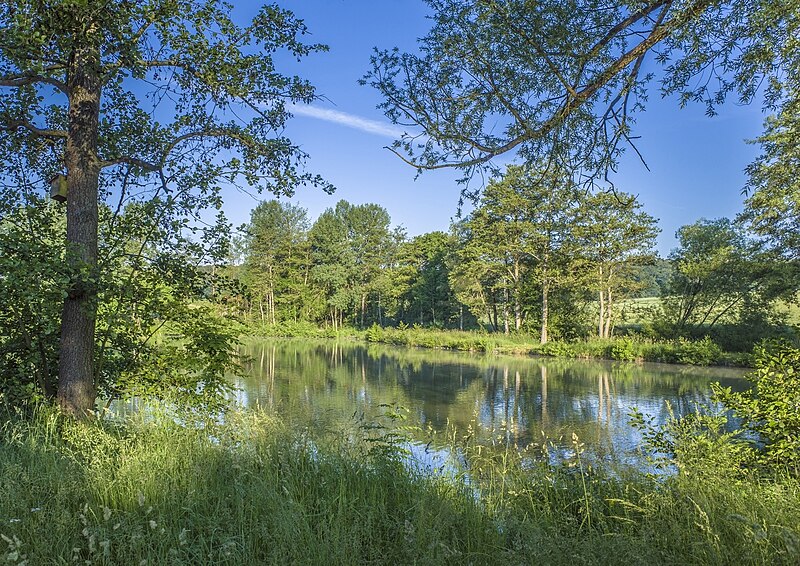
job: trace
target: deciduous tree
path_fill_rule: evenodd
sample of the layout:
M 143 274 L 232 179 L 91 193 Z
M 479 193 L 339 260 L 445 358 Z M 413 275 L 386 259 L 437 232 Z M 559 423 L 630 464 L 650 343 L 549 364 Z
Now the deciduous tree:
M 611 338 L 616 316 L 615 306 L 636 288 L 632 268 L 653 261 L 652 249 L 659 231 L 656 220 L 644 211 L 633 195 L 623 193 L 600 192 L 593 195 L 587 195 L 581 202 L 577 231 L 581 241 L 581 255 L 587 262 L 588 278 L 598 298 L 598 335 L 602 338 Z
M 649 89 L 656 86 L 663 95 L 676 93 L 682 105 L 694 101 L 704 103 L 711 115 L 732 91 L 746 104 L 762 93 L 765 108 L 776 111 L 797 97 L 800 49 L 796 40 L 800 26 L 798 0 L 651 0 L 646 2 L 581 0 L 428 0 L 432 13 L 433 28 L 420 40 L 417 54 L 377 49 L 363 82 L 376 88 L 384 98 L 380 106 L 393 122 L 409 127 L 408 133 L 396 142 L 392 149 L 417 169 L 462 168 L 468 174 L 498 155 L 517 151 L 530 163 L 553 160 L 577 175 L 595 181 L 615 166 L 620 150 L 634 140 L 634 116 L 645 107 Z
M 3 196 L 18 200 L 20 194 L 46 185 L 49 178 L 63 173 L 67 189 L 66 208 L 67 263 L 69 276 L 61 321 L 58 400 L 64 410 L 81 416 L 94 407 L 96 393 L 95 330 L 102 270 L 98 263 L 98 204 L 105 201 L 117 212 L 133 201 L 152 203 L 150 211 L 163 236 L 198 229 L 202 208 L 219 208 L 221 185 L 242 183 L 289 195 L 300 182 L 331 188 L 320 179 L 299 170 L 305 154 L 281 133 L 288 115 L 285 101 L 308 102 L 314 98 L 313 88 L 301 78 L 285 76 L 277 70 L 273 52 L 281 49 L 298 58 L 323 47 L 300 42 L 306 29 L 302 21 L 273 4 L 260 9 L 250 25 L 238 26 L 230 15 L 231 6 L 218 0 L 164 0 L 91 2 L 70 0 L 5 2 L 0 9 L 0 130 L 0 171 L 6 187 Z M 198 234 L 197 240 L 214 246 L 215 236 Z

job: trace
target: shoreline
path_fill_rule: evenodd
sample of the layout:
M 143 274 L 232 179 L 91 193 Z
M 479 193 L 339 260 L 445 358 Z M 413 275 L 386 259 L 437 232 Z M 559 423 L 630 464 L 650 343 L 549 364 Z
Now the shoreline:
M 687 366 L 753 369 L 751 354 L 742 352 L 724 352 L 709 339 L 693 340 L 658 341 L 645 338 L 627 336 L 608 339 L 591 339 L 571 342 L 555 341 L 539 344 L 529 335 L 497 335 L 467 331 L 412 328 L 371 327 L 365 330 L 349 329 L 336 331 L 304 325 L 296 328 L 286 327 L 249 328 L 245 336 L 256 338 L 291 338 L 350 339 L 367 343 L 378 343 L 415 348 L 532 357 L 641 363 L 645 362 Z

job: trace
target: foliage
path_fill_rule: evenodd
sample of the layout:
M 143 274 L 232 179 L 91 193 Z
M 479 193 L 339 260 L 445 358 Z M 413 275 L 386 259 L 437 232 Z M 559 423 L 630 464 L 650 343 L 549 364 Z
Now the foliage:
M 302 43 L 306 25 L 293 14 L 274 5 L 261 8 L 249 25 L 239 26 L 231 16 L 232 5 L 216 0 L 157 0 L 104 4 L 60 0 L 46 3 L 21 0 L 10 3 L 0 13 L 0 127 L 4 134 L 0 139 L 0 201 L 5 212 L 36 203 L 32 196 L 49 190 L 49 180 L 60 173 L 66 176 L 66 246 L 59 246 L 66 274 L 62 295 L 58 398 L 64 410 L 80 415 L 93 408 L 111 339 L 138 321 L 124 318 L 130 313 L 124 306 L 158 302 L 156 298 L 131 296 L 116 274 L 125 269 L 134 284 L 142 271 L 159 272 L 168 286 L 183 287 L 186 277 L 198 279 L 198 259 L 212 264 L 223 256 L 228 226 L 221 214 L 209 223 L 209 215 L 220 209 L 222 186 L 245 184 L 279 194 L 291 194 L 299 183 L 331 189 L 320 177 L 302 171 L 305 154 L 283 134 L 287 104 L 313 101 L 314 89 L 301 78 L 282 75 L 276 67 L 276 52 L 284 52 L 298 59 L 325 47 Z
M 364 338 L 369 342 L 386 343 L 414 347 L 486 352 L 505 351 L 510 347 L 524 348 L 525 340 L 518 338 L 516 340 L 502 339 L 482 333 L 438 330 L 418 327 L 408 328 L 382 328 L 374 325 L 365 331 Z
M 308 283 L 310 266 L 310 248 L 308 240 L 309 223 L 306 210 L 299 206 L 273 200 L 260 203 L 251 213 L 251 220 L 246 229 L 246 238 L 244 244 L 244 268 L 242 277 L 251 295 L 251 303 L 257 303 L 261 322 L 275 325 L 277 321 L 298 320 L 306 313 L 311 292 Z
M 622 361 L 632 361 L 636 359 L 636 351 L 634 345 L 630 339 L 620 339 L 613 342 L 609 349 L 609 357 L 612 359 Z
M 758 348 L 755 355 L 755 370 L 748 378 L 754 387 L 742 392 L 735 392 L 728 388 L 716 387 L 715 397 L 740 420 L 740 427 L 760 446 L 759 461 L 773 470 L 788 470 L 797 475 L 800 471 L 800 382 L 798 375 L 800 371 L 800 350 L 785 343 L 765 343 Z
M 620 152 L 634 141 L 635 114 L 644 110 L 650 87 L 655 86 L 663 95 L 676 94 L 680 103 L 701 102 L 712 116 L 731 93 L 737 93 L 740 102 L 750 102 L 762 91 L 765 109 L 778 109 L 785 123 L 796 115 L 790 102 L 796 100 L 798 64 L 796 0 L 772 2 L 655 1 L 643 4 L 578 0 L 569 4 L 553 0 L 532 3 L 525 0 L 428 0 L 434 25 L 427 35 L 419 39 L 416 53 L 376 49 L 369 72 L 362 81 L 378 90 L 383 98 L 382 109 L 393 122 L 413 127 L 393 146 L 401 157 L 420 170 L 459 166 L 468 175 L 495 156 L 516 151 L 528 162 L 559 162 L 577 176 L 600 181 L 615 165 Z M 764 163 L 772 163 L 774 156 L 768 146 Z M 793 144 L 782 145 L 789 152 Z
M 761 155 L 747 168 L 748 180 L 746 188 L 748 195 L 741 218 L 749 223 L 755 232 L 767 239 L 773 252 L 782 259 L 795 260 L 800 259 L 800 201 L 800 187 L 797 174 L 800 157 L 798 153 L 798 140 L 800 136 L 800 125 L 797 117 L 800 111 L 800 48 L 796 40 L 800 27 L 800 20 L 797 15 L 798 3 L 789 1 L 784 8 L 791 11 L 784 26 L 780 28 L 782 53 L 788 64 L 783 75 L 776 77 L 772 90 L 784 90 L 784 97 L 778 102 L 776 112 L 765 120 L 763 133 L 756 141 L 761 147 Z M 774 10 L 780 9 L 780 5 L 774 5 L 769 16 L 781 18 Z
M 620 192 L 602 192 L 583 198 L 576 230 L 581 241 L 580 252 L 584 264 L 582 268 L 589 272 L 587 279 L 593 291 L 597 294 L 599 307 L 597 320 L 598 336 L 602 338 L 610 338 L 617 322 L 617 304 L 637 291 L 637 286 L 634 279 L 634 267 L 654 262 L 652 252 L 658 231 L 656 219 L 641 210 L 642 206 L 633 195 Z
M 668 280 L 672 274 L 673 268 L 672 263 L 665 259 L 658 257 L 652 264 L 636 266 L 632 271 L 632 278 L 639 290 L 633 292 L 633 297 L 638 298 L 644 298 L 659 297 Z
M 3 306 L 0 312 L 0 396 L 8 403 L 19 406 L 53 395 L 56 387 L 59 322 L 62 294 L 69 277 L 63 265 L 63 244 L 64 224 L 54 204 L 35 200 L 32 206 L 11 210 L 0 218 L 0 302 Z
M 347 329 L 335 330 L 331 327 L 321 327 L 315 323 L 307 321 L 285 321 L 272 325 L 250 325 L 248 328 L 249 333 L 256 336 L 275 337 L 325 338 L 335 338 L 341 335 L 346 335 L 350 332 L 354 333 L 355 331 L 351 329 Z
M 779 265 L 759 253 L 756 242 L 750 239 L 742 227 L 724 218 L 715 220 L 701 220 L 678 230 L 679 246 L 670 256 L 676 268 L 663 292 L 663 317 L 656 322 L 662 335 L 683 335 L 695 338 L 712 330 L 717 324 L 736 324 L 741 333 L 749 326 L 763 329 L 773 323 L 769 318 L 774 317 L 773 302 L 787 291 L 781 281 L 783 274 Z M 746 348 L 753 347 L 751 342 Z
M 99 211 L 104 225 L 101 254 L 104 276 L 98 286 L 97 337 L 95 386 L 104 401 L 139 395 L 180 399 L 181 403 L 218 405 L 227 386 L 224 375 L 236 367 L 234 348 L 240 328 L 207 302 L 225 289 L 226 281 L 196 267 L 203 256 L 202 245 L 178 239 L 179 251 L 167 246 L 149 216 L 149 207 L 131 206 L 114 214 L 105 207 Z M 50 399 L 55 394 L 60 312 L 63 290 L 69 277 L 64 261 L 63 219 L 58 206 L 33 199 L 30 205 L 16 208 L 0 222 L 0 241 L 5 253 L 0 254 L 0 263 L 6 268 L 0 290 L 8 308 L 0 316 L 0 371 L 4 375 L 0 388 L 4 403 L 19 407 Z M 162 243 L 158 246 L 143 240 L 145 234 Z
M 211 304 L 195 303 L 186 305 L 178 302 L 170 315 L 170 319 L 159 331 L 159 335 L 153 347 L 139 350 L 135 364 L 130 364 L 113 383 L 113 396 L 122 399 L 136 398 L 157 399 L 167 399 L 184 407 L 202 407 L 207 410 L 222 409 L 226 403 L 225 398 L 232 390 L 228 373 L 240 371 L 235 351 L 242 330 L 238 324 L 219 316 Z
M 707 336 L 700 340 L 693 340 L 679 339 L 675 360 L 679 363 L 697 365 L 714 365 L 720 358 L 722 353 L 720 348 Z
M 538 353 L 542 355 L 547 356 L 570 358 L 577 357 L 576 352 L 578 349 L 573 344 L 557 341 L 551 341 L 541 345 L 538 349 Z
M 695 477 L 704 473 L 711 474 L 722 481 L 738 481 L 755 478 L 749 477 L 748 467 L 752 462 L 753 453 L 726 416 L 717 412 L 709 411 L 707 407 L 697 406 L 695 411 L 680 418 L 675 417 L 669 406 L 670 417 L 662 426 L 654 425 L 652 418 L 645 417 L 640 411 L 634 410 L 631 415 L 631 424 L 642 433 L 644 448 L 648 451 L 653 462 L 659 469 L 668 469 L 674 465 L 683 476 Z
M 321 290 L 324 300 L 325 310 L 323 314 L 336 330 L 345 324 L 345 317 L 349 318 L 348 322 L 364 327 L 373 320 L 382 323 L 385 307 L 380 299 L 387 294 L 388 277 L 387 269 L 393 264 L 397 245 L 403 236 L 399 229 L 390 230 L 390 216 L 385 209 L 375 204 L 353 205 L 341 199 L 334 208 L 327 209 L 314 223 L 309 234 L 312 261 L 311 278 Z
M 753 386 L 738 392 L 718 384 L 713 385 L 714 401 L 721 404 L 722 413 L 699 405 L 695 413 L 679 418 L 672 417 L 663 426 L 655 426 L 638 411 L 633 413 L 633 424 L 643 432 L 647 448 L 661 455 L 660 465 L 677 465 L 682 474 L 710 473 L 724 479 L 756 481 L 760 478 L 772 480 L 790 475 L 796 478 L 800 472 L 800 420 L 797 409 L 800 402 L 800 387 L 797 374 L 800 369 L 800 350 L 783 342 L 765 342 L 758 347 L 754 355 L 754 371 L 746 376 Z
M 800 104 L 800 99 L 796 93 L 794 98 L 777 117 L 768 118 L 765 125 L 766 132 L 758 139 L 764 151 L 757 161 L 748 167 L 749 179 L 747 190 L 749 194 L 741 218 L 749 223 L 756 234 L 766 237 L 778 257 L 795 261 L 800 259 L 800 188 L 797 173 L 800 157 L 797 149 L 800 132 L 796 123 Z
M 597 339 L 574 341 L 552 341 L 542 344 L 533 336 L 523 334 L 509 335 L 486 334 L 482 333 L 434 330 L 419 328 L 382 328 L 374 325 L 364 333 L 363 337 L 366 341 L 418 347 L 490 352 L 510 354 L 538 355 L 568 358 L 588 358 L 624 361 L 645 361 L 705 366 L 714 365 L 748 366 L 752 363 L 749 355 L 725 353 L 708 336 L 698 341 L 683 339 L 672 341 L 661 341 L 633 336 L 610 339 Z
M 394 318 L 398 321 L 440 327 L 454 327 L 475 326 L 474 316 L 465 316 L 463 305 L 457 300 L 450 279 L 452 270 L 456 264 L 455 254 L 457 242 L 453 234 L 447 234 L 443 232 L 430 232 L 405 241 L 400 245 L 397 256 L 397 268 L 393 276 L 393 288 L 397 298 L 397 311 Z
M 684 473 L 656 481 L 640 473 L 610 474 L 586 462 L 577 439 L 563 464 L 548 465 L 540 460 L 541 449 L 476 443 L 468 430 L 431 438 L 430 448 L 453 454 L 454 473 L 424 473 L 412 466 L 391 438 L 375 444 L 384 424 L 355 422 L 345 429 L 296 431 L 271 414 L 231 412 L 226 423 L 208 422 L 202 427 L 181 425 L 171 414 L 149 407 L 147 416 L 79 425 L 42 412 L 34 420 L 4 419 L 0 435 L 0 515 L 6 519 L 0 527 L 0 559 L 10 563 L 56 563 L 68 558 L 87 563 L 324 563 L 333 564 L 372 563 L 498 564 L 544 562 L 551 564 L 607 564 L 610 558 L 625 563 L 758 564 L 790 564 L 796 561 L 800 519 L 799 486 L 791 477 L 769 482 L 708 473 Z
M 460 245 L 452 275 L 453 285 L 460 290 L 460 297 L 478 319 L 486 315 L 493 330 L 509 333 L 511 329 L 519 333 L 532 317 L 531 305 L 539 301 L 540 342 L 547 343 L 551 312 L 558 312 L 558 304 L 551 305 L 550 301 L 558 296 L 559 289 L 566 289 L 573 281 L 570 268 L 579 252 L 576 245 L 576 219 L 580 194 L 563 171 L 557 169 L 509 166 L 502 177 L 495 178 L 488 185 L 477 207 L 466 221 L 458 226 Z

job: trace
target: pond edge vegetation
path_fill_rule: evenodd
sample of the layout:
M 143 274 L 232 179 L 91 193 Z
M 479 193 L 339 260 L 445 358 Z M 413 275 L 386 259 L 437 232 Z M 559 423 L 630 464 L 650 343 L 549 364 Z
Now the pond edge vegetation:
M 648 362 L 705 366 L 752 367 L 753 361 L 752 354 L 745 352 L 724 352 L 708 335 L 696 341 L 681 337 L 673 341 L 652 339 L 635 335 L 607 338 L 593 338 L 585 340 L 567 341 L 554 340 L 543 344 L 537 342 L 537 337 L 525 334 L 503 334 L 472 331 L 446 330 L 426 328 L 401 324 L 396 327 L 383 327 L 373 325 L 365 330 L 322 328 L 312 324 L 284 322 L 274 325 L 248 326 L 246 334 L 256 337 L 302 338 L 345 338 L 400 346 L 509 355 L 554 357 L 576 359 L 598 359 L 616 361 Z
M 81 562 L 85 564 L 291 563 L 462 564 L 588 563 L 665 564 L 794 564 L 800 553 L 800 489 L 796 415 L 781 403 L 800 398 L 794 374 L 800 369 L 800 351 L 781 345 L 758 353 L 752 392 L 734 393 L 719 388 L 716 393 L 742 424 L 732 432 L 725 414 L 703 411 L 657 426 L 635 414 L 653 469 L 667 469 L 666 475 L 630 469 L 612 470 L 594 466 L 575 435 L 570 448 L 558 461 L 548 457 L 548 443 L 516 446 L 498 429 L 492 442 L 478 444 L 474 430 L 450 430 L 431 437 L 429 444 L 452 455 L 449 470 L 424 469 L 410 463 L 408 445 L 412 437 L 399 408 L 390 406 L 375 422 L 359 421 L 304 430 L 268 412 L 232 410 L 224 414 L 178 410 L 171 404 L 149 404 L 123 420 L 105 413 L 90 421 L 75 421 L 44 405 L 27 414 L 6 409 L 0 427 L 0 557 L 8 564 Z

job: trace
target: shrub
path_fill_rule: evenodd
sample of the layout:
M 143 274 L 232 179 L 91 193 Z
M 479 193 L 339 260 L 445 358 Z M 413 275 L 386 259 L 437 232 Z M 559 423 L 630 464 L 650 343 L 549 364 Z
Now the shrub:
M 754 353 L 756 369 L 747 378 L 754 386 L 746 391 L 734 392 L 730 387 L 722 388 L 718 383 L 714 388 L 715 398 L 734 413 L 741 421 L 741 426 L 750 438 L 754 439 L 760 450 L 760 462 L 771 468 L 787 468 L 796 475 L 800 472 L 800 351 L 784 342 L 761 344 Z
M 574 348 L 570 344 L 563 342 L 549 342 L 541 345 L 538 349 L 541 355 L 557 357 L 574 357 L 576 353 Z
M 609 357 L 614 360 L 623 361 L 632 361 L 636 359 L 637 355 L 637 349 L 635 344 L 629 339 L 618 339 L 612 343 L 608 349 Z
M 677 344 L 675 358 L 678 363 L 696 365 L 710 365 L 718 361 L 722 354 L 721 350 L 707 335 L 701 340 L 693 341 L 680 338 Z
M 384 341 L 385 337 L 385 333 L 383 329 L 376 324 L 374 324 L 366 330 L 364 335 L 367 342 L 380 342 Z

